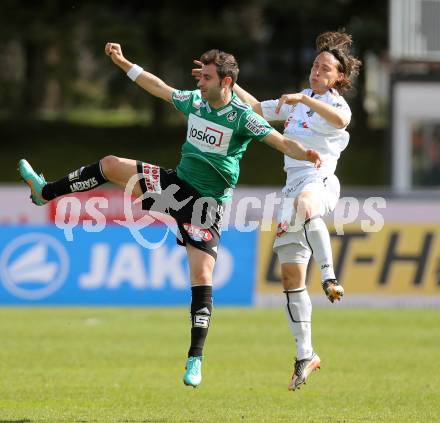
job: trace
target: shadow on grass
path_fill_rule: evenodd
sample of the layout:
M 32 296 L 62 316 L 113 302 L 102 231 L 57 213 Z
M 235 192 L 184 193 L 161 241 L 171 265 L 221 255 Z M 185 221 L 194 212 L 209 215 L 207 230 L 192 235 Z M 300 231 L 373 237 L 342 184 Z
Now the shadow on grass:
M 131 420 L 133 419 L 127 420 L 128 419 L 122 420 L 118 420 L 118 423 L 166 423 L 167 419 L 157 419 L 154 418 L 150 419 L 143 419 L 137 420 L 139 419 Z M 97 420 L 92 419 L 94 420 L 74 420 L 73 423 L 94 423 L 99 421 Z M 25 420 L 21 421 L 11 421 L 10 423 L 21 423 L 32 422 L 29 420 Z M 193 422 L 190 419 L 189 423 Z M 3 423 L 1 420 L 0 423 Z M 9 423 L 9 422 L 5 422 L 5 423 Z
M 151 418 L 153 419 L 129 420 L 118 420 L 118 423 L 166 423 L 167 419 L 157 419 Z M 98 420 L 74 420 L 73 423 L 87 423 L 98 422 Z M 20 423 L 20 421 L 16 422 L 10 422 L 13 423 Z M 22 421 L 25 422 L 31 422 L 28 420 L 26 421 Z M 2 421 L 0 421 L 0 423 L 2 423 Z
M 17 420 L 0 420 L 0 423 L 31 423 L 31 420 L 27 419 L 21 419 Z

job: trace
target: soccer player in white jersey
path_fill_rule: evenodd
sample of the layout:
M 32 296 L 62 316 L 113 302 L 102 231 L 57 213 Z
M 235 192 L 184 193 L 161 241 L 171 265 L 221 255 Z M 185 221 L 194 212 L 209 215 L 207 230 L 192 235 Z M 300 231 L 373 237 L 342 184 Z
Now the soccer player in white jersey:
M 337 281 L 334 271 L 329 232 L 322 218 L 334 209 L 339 198 L 340 188 L 338 179 L 334 174 L 339 156 L 349 143 L 349 135 L 346 130 L 351 118 L 351 111 L 342 94 L 352 87 L 350 77 L 356 76 L 361 62 L 349 53 L 353 38 L 343 31 L 323 33 L 316 38 L 317 54 L 311 69 L 309 79 L 310 87 L 298 93 L 283 95 L 280 99 L 260 102 L 236 84 L 233 91 L 245 102 L 251 104 L 254 110 L 269 121 L 285 121 L 284 135 L 297 140 L 306 148 L 316 149 L 324 159 L 322 166 L 318 169 L 309 164 L 285 156 L 286 184 L 282 192 L 283 198 L 274 250 L 278 256 L 281 267 L 283 288 L 286 295 L 286 314 L 290 329 L 295 339 L 297 352 L 293 375 L 287 389 L 294 390 L 304 383 L 311 372 L 320 366 L 320 359 L 313 349 L 311 338 L 311 322 L 312 306 L 305 282 L 308 262 L 312 254 L 320 268 L 323 289 L 330 301 L 340 300 L 344 293 L 343 287 Z
M 238 76 L 238 65 L 233 55 L 212 49 L 201 56 L 202 67 L 197 90 L 187 91 L 176 90 L 157 77 L 126 59 L 118 43 L 106 43 L 105 52 L 127 75 L 141 87 L 151 94 L 173 104 L 188 120 L 188 129 L 182 147 L 180 162 L 176 169 L 165 169 L 149 163 L 112 156 L 107 156 L 96 163 L 79 168 L 57 181 L 46 183 L 42 175 L 38 175 L 24 158 L 19 163 L 19 173 L 31 189 L 31 198 L 35 204 L 42 205 L 60 196 L 74 192 L 90 190 L 110 180 L 123 189 L 133 177 L 138 177 L 134 190 L 136 196 L 143 196 L 142 205 L 145 210 L 166 211 L 176 220 L 178 228 L 178 244 L 186 247 L 190 272 L 192 297 L 191 306 L 191 341 L 183 380 L 186 385 L 196 387 L 201 383 L 202 353 L 212 314 L 212 278 L 221 232 L 221 223 L 224 206 L 237 182 L 239 174 L 239 163 L 250 141 L 261 141 L 293 158 L 310 161 L 317 166 L 321 164 L 320 154 L 313 150 L 307 150 L 297 142 L 287 138 L 276 131 L 260 116 L 234 94 L 232 88 Z M 164 206 L 163 210 L 154 209 L 156 202 Z

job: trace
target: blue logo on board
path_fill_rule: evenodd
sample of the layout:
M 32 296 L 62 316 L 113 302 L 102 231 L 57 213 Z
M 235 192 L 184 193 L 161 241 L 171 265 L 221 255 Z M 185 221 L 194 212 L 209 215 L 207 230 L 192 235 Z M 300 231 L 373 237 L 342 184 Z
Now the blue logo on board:
M 7 290 L 16 297 L 28 300 L 39 300 L 47 297 L 59 289 L 64 283 L 69 273 L 69 258 L 65 248 L 58 240 L 51 236 L 40 233 L 30 233 L 18 237 L 14 239 L 5 246 L 0 257 L 0 275 L 1 281 L 6 290 Z

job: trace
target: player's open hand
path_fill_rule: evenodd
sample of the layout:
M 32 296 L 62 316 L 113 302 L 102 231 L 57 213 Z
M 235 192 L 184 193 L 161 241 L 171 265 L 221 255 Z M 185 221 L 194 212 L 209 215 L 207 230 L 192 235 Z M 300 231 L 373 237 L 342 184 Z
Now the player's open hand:
M 202 69 L 203 63 L 196 59 L 192 62 L 198 66 L 197 68 L 193 68 L 191 74 L 197 81 L 200 80 Z
M 316 168 L 320 168 L 322 164 L 323 161 L 320 155 L 320 153 L 315 150 L 311 149 L 310 149 L 306 151 L 306 160 L 312 162 Z
M 122 63 L 125 59 L 123 55 L 122 50 L 120 44 L 108 42 L 105 47 L 105 53 L 111 58 L 114 63 L 118 65 Z
M 282 95 L 278 101 L 277 108 L 276 106 L 275 112 L 278 113 L 280 112 L 281 108 L 284 104 L 295 105 L 300 102 L 301 102 L 303 98 L 303 94 L 299 93 L 294 93 L 296 94 L 286 94 Z

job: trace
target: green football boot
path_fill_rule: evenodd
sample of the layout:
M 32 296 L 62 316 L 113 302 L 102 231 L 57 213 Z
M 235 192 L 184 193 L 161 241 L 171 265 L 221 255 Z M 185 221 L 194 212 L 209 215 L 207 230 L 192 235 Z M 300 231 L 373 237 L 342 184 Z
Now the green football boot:
M 47 184 L 43 175 L 42 174 L 38 175 L 31 166 L 25 159 L 21 159 L 18 163 L 18 170 L 23 181 L 28 185 L 31 190 L 31 195 L 30 197 L 33 203 L 39 206 L 46 204 L 47 202 L 42 196 L 42 191 L 43 187 Z
M 195 388 L 201 383 L 202 377 L 201 373 L 202 357 L 200 356 L 190 356 L 187 360 L 185 369 L 186 369 L 183 379 L 184 385 L 191 386 Z

